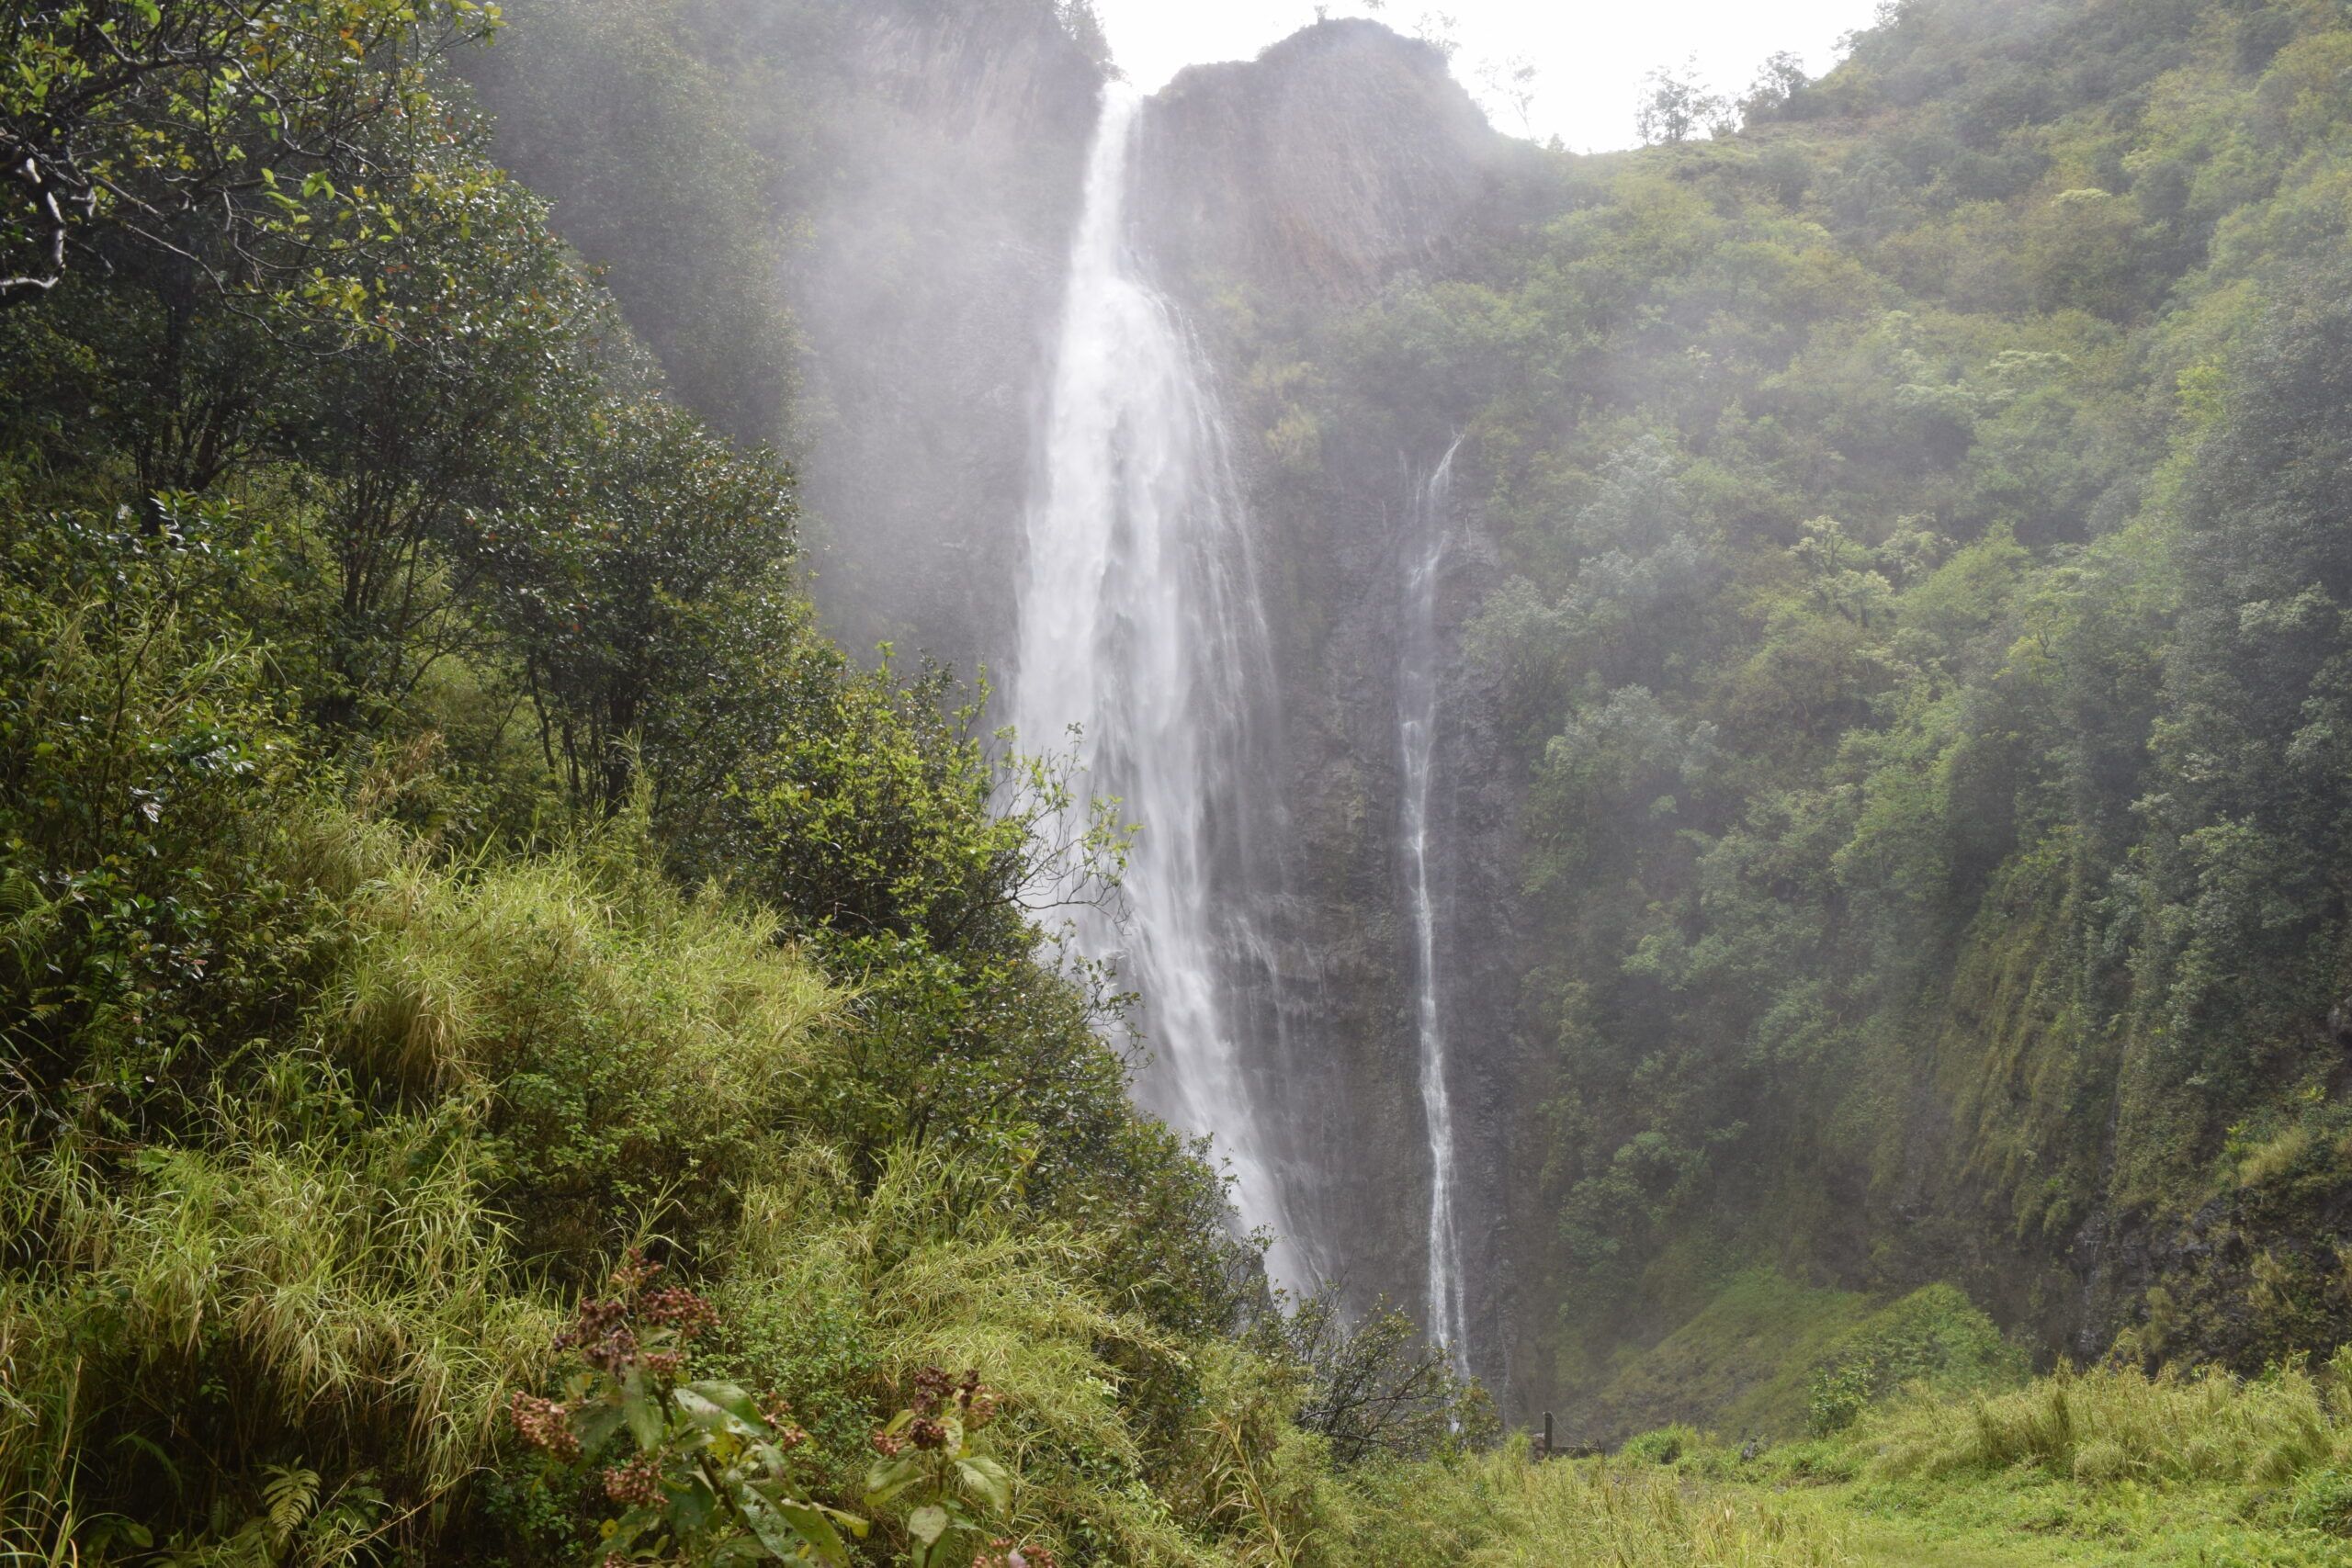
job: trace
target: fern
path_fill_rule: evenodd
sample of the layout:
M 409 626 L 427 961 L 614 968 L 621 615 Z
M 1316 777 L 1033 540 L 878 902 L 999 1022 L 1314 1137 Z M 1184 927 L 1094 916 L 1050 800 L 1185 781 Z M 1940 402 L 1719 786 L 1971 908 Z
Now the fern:
M 267 1532 L 273 1546 L 281 1552 L 290 1544 L 316 1506 L 321 1478 L 316 1472 L 299 1465 L 274 1465 L 266 1468 L 263 1492 Z

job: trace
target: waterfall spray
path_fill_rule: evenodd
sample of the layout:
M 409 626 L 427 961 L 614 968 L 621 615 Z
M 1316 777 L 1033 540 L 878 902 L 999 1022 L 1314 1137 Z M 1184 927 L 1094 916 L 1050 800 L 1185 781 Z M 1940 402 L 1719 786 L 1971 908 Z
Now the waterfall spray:
M 1113 963 L 1142 998 L 1142 1022 L 1158 1058 L 1138 1080 L 1139 1098 L 1182 1131 L 1213 1133 L 1233 1172 L 1242 1222 L 1277 1236 L 1267 1263 L 1278 1284 L 1303 1280 L 1272 1154 L 1253 1102 L 1233 977 L 1268 945 L 1252 927 L 1247 825 L 1267 783 L 1252 772 L 1273 671 L 1224 430 L 1197 351 L 1174 307 L 1148 283 L 1127 241 L 1126 196 L 1139 101 L 1129 88 L 1110 85 L 1089 162 L 1052 379 L 1039 479 L 1030 505 L 1010 710 L 1020 740 L 1033 749 L 1060 745 L 1073 731 L 1082 792 L 1117 800 L 1123 818 L 1141 824 L 1123 884 L 1126 920 L 1082 908 L 1074 919 L 1079 951 Z
M 1447 546 L 1446 515 L 1458 437 L 1419 490 L 1403 559 L 1404 599 L 1398 693 L 1401 780 L 1400 835 L 1409 919 L 1420 1089 L 1431 1169 L 1427 1229 L 1427 1328 L 1431 1339 L 1446 1347 L 1458 1371 L 1468 1374 L 1464 1277 L 1455 1197 L 1455 1149 L 1437 940 L 1437 915 L 1430 874 L 1430 794 L 1437 750 L 1439 643 L 1436 615 L 1437 582 Z

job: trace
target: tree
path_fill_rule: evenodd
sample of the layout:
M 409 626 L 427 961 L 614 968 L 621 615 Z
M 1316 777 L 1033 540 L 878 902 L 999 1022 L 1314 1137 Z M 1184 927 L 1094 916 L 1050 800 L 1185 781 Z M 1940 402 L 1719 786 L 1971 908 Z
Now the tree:
M 494 614 L 518 650 L 549 755 L 578 803 L 601 815 L 625 801 L 641 759 L 662 804 L 696 811 L 717 797 L 760 722 L 773 723 L 793 691 L 785 672 L 809 639 L 805 609 L 789 583 L 797 517 L 787 473 L 765 454 L 741 455 L 662 395 L 616 390 L 580 412 L 515 506 L 475 516 L 458 544 L 459 558 L 486 574 Z
M 354 722 L 366 705 L 400 700 L 440 658 L 479 641 L 485 603 L 475 591 L 501 543 L 500 519 L 522 515 L 530 490 L 571 460 L 610 377 L 632 373 L 609 299 L 589 283 L 547 226 L 544 203 L 485 165 L 462 140 L 419 175 L 440 197 L 411 199 L 397 245 L 370 277 L 368 331 L 355 334 L 334 321 L 299 320 L 291 345 L 306 365 L 300 395 L 279 422 L 277 449 L 302 465 L 320 491 L 322 570 L 333 595 L 326 662 L 335 686 L 322 694 L 320 716 L 339 726 Z
M 454 39 L 485 34 L 495 10 L 467 0 L 36 0 L 8 6 L 0 20 L 0 54 L 12 67 L 0 80 L 0 162 L 7 183 L 0 211 L 0 309 L 47 294 L 107 238 L 126 239 L 197 261 L 216 283 L 249 286 L 255 282 L 343 299 L 342 281 L 326 271 L 348 248 L 382 235 L 397 192 L 381 183 L 380 141 L 431 128 L 427 63 Z M 198 213 L 225 241 L 222 254 L 206 256 L 187 243 L 180 227 Z
M 1514 55 L 1505 58 L 1487 58 L 1480 62 L 1476 73 L 1487 101 L 1509 107 L 1519 121 L 1522 132 L 1531 132 L 1530 113 L 1536 96 L 1537 67 L 1523 56 Z
M 1679 72 L 1669 67 L 1656 67 L 1645 75 L 1636 112 L 1636 130 L 1645 144 L 1678 144 L 1704 130 L 1720 135 L 1733 129 L 1732 108 L 1727 99 L 1709 88 L 1698 73 L 1696 55 L 1689 57 Z
M 1761 63 L 1738 107 L 1743 121 L 1751 124 L 1785 114 L 1810 79 L 1801 57 L 1790 51 L 1775 51 Z
M 1411 1318 L 1382 1299 L 1361 1319 L 1352 1321 L 1342 1312 L 1338 1287 L 1328 1283 L 1298 1302 L 1293 1311 L 1268 1320 L 1258 1332 L 1270 1356 L 1296 1369 L 1306 1393 L 1295 1419 L 1300 1427 L 1327 1439 L 1334 1462 L 1349 1467 L 1377 1458 L 1422 1459 L 1453 1443 L 1473 1444 L 1491 1438 L 1492 1414 L 1482 1390 L 1454 1372 L 1449 1348 L 1428 1342 Z

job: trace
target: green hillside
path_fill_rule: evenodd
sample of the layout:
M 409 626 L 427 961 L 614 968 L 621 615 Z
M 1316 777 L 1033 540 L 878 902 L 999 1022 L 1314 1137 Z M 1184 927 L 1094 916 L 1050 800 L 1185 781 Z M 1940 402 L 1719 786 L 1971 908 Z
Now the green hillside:
M 2215 1360 L 2245 1371 L 2352 1335 L 2352 1287 L 2342 1269 L 2352 1074 L 2344 686 L 2352 555 L 2344 525 L 2352 322 L 2345 309 L 2352 33 L 2337 6 L 1915 1 L 1891 7 L 1825 80 L 1768 79 L 1744 105 L 1747 130 L 1521 168 L 1453 276 L 1400 281 L 1370 309 L 1254 324 L 1263 440 L 1295 450 L 1299 429 L 1380 429 L 1407 449 L 1438 449 L 1458 430 L 1505 570 L 1466 632 L 1526 771 L 1518 858 L 1521 1069 L 1534 1081 L 1512 1150 L 1525 1183 L 1512 1235 L 1544 1252 L 1519 1328 L 1568 1399 L 1596 1396 L 1622 1360 L 1755 1268 L 1888 1297 L 1939 1280 L 1959 1284 L 2048 1359 L 2117 1348 L 2130 1360 Z M 1311 463 L 1283 468 L 1293 506 L 1311 509 L 1329 479 Z

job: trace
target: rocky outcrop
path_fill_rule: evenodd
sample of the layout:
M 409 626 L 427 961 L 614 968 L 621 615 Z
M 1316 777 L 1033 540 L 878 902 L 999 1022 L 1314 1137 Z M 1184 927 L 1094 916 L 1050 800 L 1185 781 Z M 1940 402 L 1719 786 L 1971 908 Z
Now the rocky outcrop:
M 1318 23 L 1266 50 L 1256 61 L 1190 67 L 1153 99 L 1145 125 L 1140 204 L 1153 218 L 1147 243 L 1174 274 L 1244 278 L 1258 288 L 1329 305 L 1364 296 L 1402 268 L 1437 265 L 1505 159 L 1508 145 L 1453 76 L 1440 50 L 1366 20 Z

